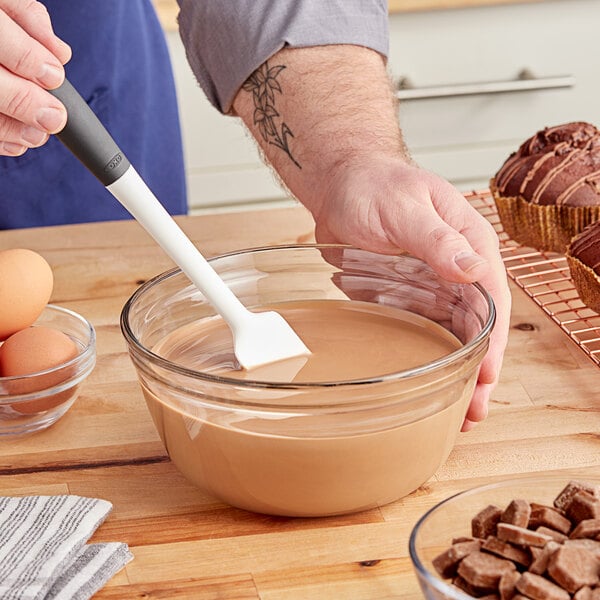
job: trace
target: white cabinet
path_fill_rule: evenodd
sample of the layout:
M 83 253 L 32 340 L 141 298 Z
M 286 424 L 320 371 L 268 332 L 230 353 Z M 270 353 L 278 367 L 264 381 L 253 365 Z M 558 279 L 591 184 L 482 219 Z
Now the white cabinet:
M 571 87 L 502 93 L 467 95 L 400 101 L 400 120 L 407 145 L 417 162 L 445 177 L 464 191 L 486 187 L 490 178 L 508 155 L 526 138 L 542 127 L 574 120 L 584 120 L 600 125 L 600 54 L 595 43 L 600 16 L 600 0 L 548 0 L 541 2 L 456 9 L 398 13 L 390 16 L 390 71 L 395 79 L 406 77 L 416 88 L 447 87 L 514 80 L 524 68 L 542 80 L 559 76 L 562 83 L 574 83 Z M 220 115 L 207 101 L 192 75 L 177 32 L 168 32 L 168 37 L 180 103 L 191 211 L 285 200 L 285 194 L 260 159 L 254 143 L 237 120 Z
M 271 171 L 260 159 L 256 144 L 239 119 L 222 115 L 210 104 L 197 82 L 186 59 L 184 48 L 177 32 L 169 31 L 167 35 L 173 66 L 179 102 L 190 213 L 203 211 L 286 200 L 286 194 L 276 182 Z
M 483 188 L 506 158 L 525 139 L 543 127 L 574 120 L 585 120 L 600 126 L 600 82 L 600 54 L 596 43 L 600 12 L 599 0 L 565 0 L 395 15 L 390 18 L 390 69 L 395 78 L 406 77 L 418 88 L 486 83 L 492 81 L 504 82 L 515 79 L 525 68 L 537 78 L 541 87 L 549 77 L 564 83 L 573 82 L 573 87 L 404 101 L 400 105 L 400 120 L 407 144 L 417 162 L 447 178 L 461 189 Z

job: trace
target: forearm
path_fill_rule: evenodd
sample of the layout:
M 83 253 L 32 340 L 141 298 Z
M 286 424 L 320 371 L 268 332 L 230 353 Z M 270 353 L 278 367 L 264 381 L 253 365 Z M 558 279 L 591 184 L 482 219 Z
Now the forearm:
M 360 163 L 361 157 L 398 156 L 408 161 L 397 119 L 397 108 L 382 56 L 370 49 L 352 45 L 332 45 L 307 48 L 286 48 L 275 54 L 250 77 L 234 98 L 234 112 L 241 117 L 285 185 L 317 218 L 327 194 L 329 181 L 344 167 Z
M 448 182 L 413 163 L 405 150 L 397 118 L 397 108 L 381 54 L 358 46 L 331 45 L 312 48 L 282 50 L 267 61 L 276 84 L 270 96 L 260 85 L 260 72 L 251 77 L 234 98 L 234 111 L 242 117 L 267 157 L 292 193 L 310 209 L 315 219 L 315 237 L 318 242 L 349 244 L 375 252 L 390 254 L 408 252 L 424 260 L 444 279 L 461 283 L 478 281 L 492 294 L 497 310 L 497 319 L 489 350 L 479 372 L 478 384 L 464 424 L 465 430 L 485 417 L 490 393 L 497 380 L 507 339 L 510 311 L 510 293 L 495 231 L 488 221 Z M 264 112 L 271 118 L 265 125 Z

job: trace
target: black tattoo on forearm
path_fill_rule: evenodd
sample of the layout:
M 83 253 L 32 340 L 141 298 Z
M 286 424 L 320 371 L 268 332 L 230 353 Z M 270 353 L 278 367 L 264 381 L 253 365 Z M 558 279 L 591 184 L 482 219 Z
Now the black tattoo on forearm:
M 292 154 L 289 145 L 290 140 L 294 135 L 286 123 L 282 121 L 280 130 L 274 120 L 281 117 L 275 107 L 275 93 L 283 93 L 277 78 L 286 65 L 279 65 L 270 67 L 267 61 L 256 70 L 246 81 L 243 85 L 244 90 L 252 93 L 255 109 L 253 117 L 254 125 L 258 127 L 264 141 L 279 148 L 285 152 L 293 163 L 300 169 L 302 168 Z

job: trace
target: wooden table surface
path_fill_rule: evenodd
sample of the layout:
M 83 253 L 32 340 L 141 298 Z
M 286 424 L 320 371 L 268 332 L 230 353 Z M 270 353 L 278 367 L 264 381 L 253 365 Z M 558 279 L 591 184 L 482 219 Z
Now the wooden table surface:
M 511 333 L 500 384 L 494 392 L 488 419 L 470 432 L 462 434 L 448 461 L 427 484 L 404 500 L 356 515 L 319 519 L 274 518 L 230 508 L 189 485 L 170 462 L 150 420 L 118 323 L 123 303 L 142 282 L 174 265 L 135 222 L 116 222 L 0 232 L 0 249 L 24 247 L 39 251 L 52 265 L 56 279 L 52 302 L 79 311 L 93 323 L 97 332 L 98 365 L 83 386 L 79 399 L 63 419 L 45 431 L 27 437 L 0 440 L 0 495 L 71 493 L 108 499 L 115 508 L 95 534 L 92 541 L 127 541 L 135 558 L 95 596 L 99 599 L 154 598 L 300 600 L 422 598 L 408 558 L 407 544 L 412 525 L 426 509 L 450 494 L 481 483 L 522 473 L 564 470 L 566 476 L 600 474 L 599 368 L 520 290 L 515 288 Z M 301 206 L 268 211 L 179 218 L 179 223 L 206 256 L 244 247 L 312 241 L 313 222 Z

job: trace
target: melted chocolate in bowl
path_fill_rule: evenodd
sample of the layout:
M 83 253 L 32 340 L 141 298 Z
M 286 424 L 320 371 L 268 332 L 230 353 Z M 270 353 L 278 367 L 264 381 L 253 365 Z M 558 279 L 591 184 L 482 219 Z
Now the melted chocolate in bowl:
M 340 300 L 312 300 L 282 303 L 274 306 L 266 306 L 261 310 L 272 310 L 280 313 L 310 348 L 311 354 L 291 379 L 292 383 L 309 382 L 322 383 L 384 376 L 398 371 L 422 366 L 459 348 L 461 344 L 450 332 L 430 320 L 397 308 L 367 302 Z M 154 346 L 154 352 L 172 362 L 195 370 L 239 379 L 272 382 L 282 381 L 280 375 L 289 361 L 281 361 L 248 370 L 238 369 L 233 350 L 233 343 L 230 329 L 220 317 L 207 317 L 178 329 Z
M 190 481 L 228 504 L 258 512 L 295 516 L 319 516 L 353 512 L 388 503 L 413 491 L 439 468 L 453 447 L 474 388 L 479 363 L 485 352 L 494 314 L 488 296 L 475 286 L 441 285 L 433 273 L 412 257 L 381 257 L 346 248 L 327 253 L 312 246 L 228 256 L 219 264 L 237 295 L 257 300 L 260 309 L 277 310 L 288 320 L 313 353 L 292 381 L 281 382 L 277 364 L 246 372 L 236 369 L 229 330 L 207 305 L 198 313 L 199 299 L 180 273 L 172 272 L 150 282 L 133 296 L 124 309 L 122 325 L 151 415 L 173 462 Z

